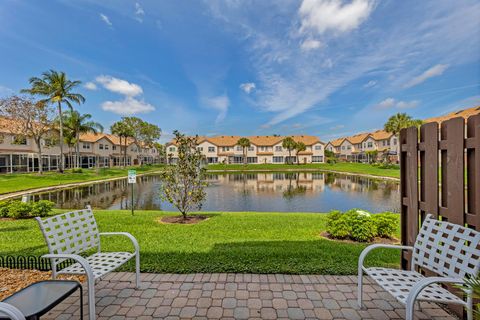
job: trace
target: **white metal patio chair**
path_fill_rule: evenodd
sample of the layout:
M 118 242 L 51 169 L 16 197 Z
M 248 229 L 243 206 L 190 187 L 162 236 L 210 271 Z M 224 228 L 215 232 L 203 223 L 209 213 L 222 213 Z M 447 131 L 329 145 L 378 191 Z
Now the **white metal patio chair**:
M 359 258 L 358 269 L 358 306 L 362 307 L 363 272 L 368 275 L 385 290 L 394 296 L 398 301 L 406 306 L 406 320 L 413 320 L 415 300 L 424 300 L 434 302 L 460 304 L 468 308 L 468 319 L 473 320 L 472 307 L 473 302 L 470 294 L 466 302 L 438 284 L 442 283 L 463 284 L 466 276 L 477 277 L 480 267 L 480 232 L 458 225 L 434 219 L 431 215 L 427 215 L 413 247 L 405 246 L 375 244 L 369 246 L 363 250 Z M 411 271 L 372 267 L 372 268 L 363 267 L 364 261 L 369 252 L 377 248 L 392 248 L 412 250 Z M 432 277 L 426 277 L 415 271 L 419 267 L 433 272 L 438 276 Z
M 95 319 L 95 280 L 116 269 L 131 259 L 135 257 L 136 265 L 136 287 L 140 287 L 140 263 L 139 246 L 137 241 L 131 234 L 124 232 L 108 232 L 100 233 L 97 226 L 91 207 L 87 206 L 85 210 L 79 210 L 58 215 L 44 219 L 36 218 L 39 224 L 49 249 L 49 254 L 41 256 L 51 260 L 53 280 L 59 274 L 85 274 L 87 278 L 89 313 L 89 319 Z M 123 236 L 128 238 L 132 242 L 135 252 L 101 252 L 100 236 Z M 77 262 L 61 270 L 57 270 L 57 265 L 67 259 L 72 259 Z M 82 257 L 81 254 L 91 250 L 96 248 L 97 252 L 87 257 Z

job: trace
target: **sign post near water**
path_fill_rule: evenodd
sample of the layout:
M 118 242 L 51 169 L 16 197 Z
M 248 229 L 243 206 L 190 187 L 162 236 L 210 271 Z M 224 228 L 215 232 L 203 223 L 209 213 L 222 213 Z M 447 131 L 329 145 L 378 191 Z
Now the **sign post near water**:
M 134 184 L 136 184 L 136 170 L 128 170 L 128 184 L 132 185 L 131 186 L 131 209 L 132 217 L 134 214 Z

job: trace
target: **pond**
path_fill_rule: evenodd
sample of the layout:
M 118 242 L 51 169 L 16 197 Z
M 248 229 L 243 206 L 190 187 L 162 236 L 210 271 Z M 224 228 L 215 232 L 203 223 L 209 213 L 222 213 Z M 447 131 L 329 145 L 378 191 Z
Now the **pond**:
M 248 173 L 208 174 L 207 198 L 203 206 L 202 211 L 261 211 L 284 212 L 327 212 L 334 209 L 343 210 L 354 208 L 360 208 L 375 212 L 387 211 L 400 212 L 400 197 L 399 184 L 394 181 L 368 178 L 360 176 L 320 172 L 289 172 L 287 173 Z M 58 208 L 78 209 L 83 208 L 88 204 L 95 208 L 104 209 L 131 209 L 131 188 L 126 179 L 99 183 L 32 195 L 35 200 L 46 199 L 56 202 Z M 171 211 L 175 210 L 170 204 L 162 201 L 159 196 L 160 177 L 156 175 L 138 177 L 138 182 L 134 187 L 134 204 L 136 209 Z

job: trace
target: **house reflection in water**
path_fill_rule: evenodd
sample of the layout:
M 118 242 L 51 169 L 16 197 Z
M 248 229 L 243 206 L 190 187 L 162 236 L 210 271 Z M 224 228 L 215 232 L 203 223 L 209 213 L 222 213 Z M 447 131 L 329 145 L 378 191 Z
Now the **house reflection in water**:
M 388 210 L 398 212 L 399 194 L 399 186 L 397 182 L 370 178 L 358 176 L 319 172 L 280 172 L 276 173 L 246 173 L 208 174 L 209 187 L 207 189 L 207 199 L 203 207 L 203 211 L 239 211 L 324 212 L 334 209 L 345 210 L 356 207 L 376 212 Z M 124 179 L 68 189 L 59 190 L 35 195 L 34 199 L 48 199 L 55 202 L 59 208 L 82 208 L 89 204 L 96 208 L 107 209 L 129 209 L 131 205 L 130 185 Z M 134 187 L 134 204 L 137 209 L 154 210 L 173 210 L 170 204 L 161 201 L 158 192 L 161 181 L 159 176 L 152 175 L 139 177 L 138 182 Z

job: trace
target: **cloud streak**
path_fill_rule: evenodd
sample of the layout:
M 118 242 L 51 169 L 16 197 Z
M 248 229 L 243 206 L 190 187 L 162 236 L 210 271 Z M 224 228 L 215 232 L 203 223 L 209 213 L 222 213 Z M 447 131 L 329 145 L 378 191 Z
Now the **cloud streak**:
M 448 65 L 444 64 L 438 64 L 434 66 L 425 71 L 421 74 L 417 76 L 412 79 L 406 84 L 405 83 L 404 87 L 407 88 L 413 87 L 420 84 L 433 77 L 441 76 L 448 67 Z
M 102 13 L 99 14 L 101 20 L 110 27 L 114 26 L 113 25 L 110 20 L 109 17 Z

